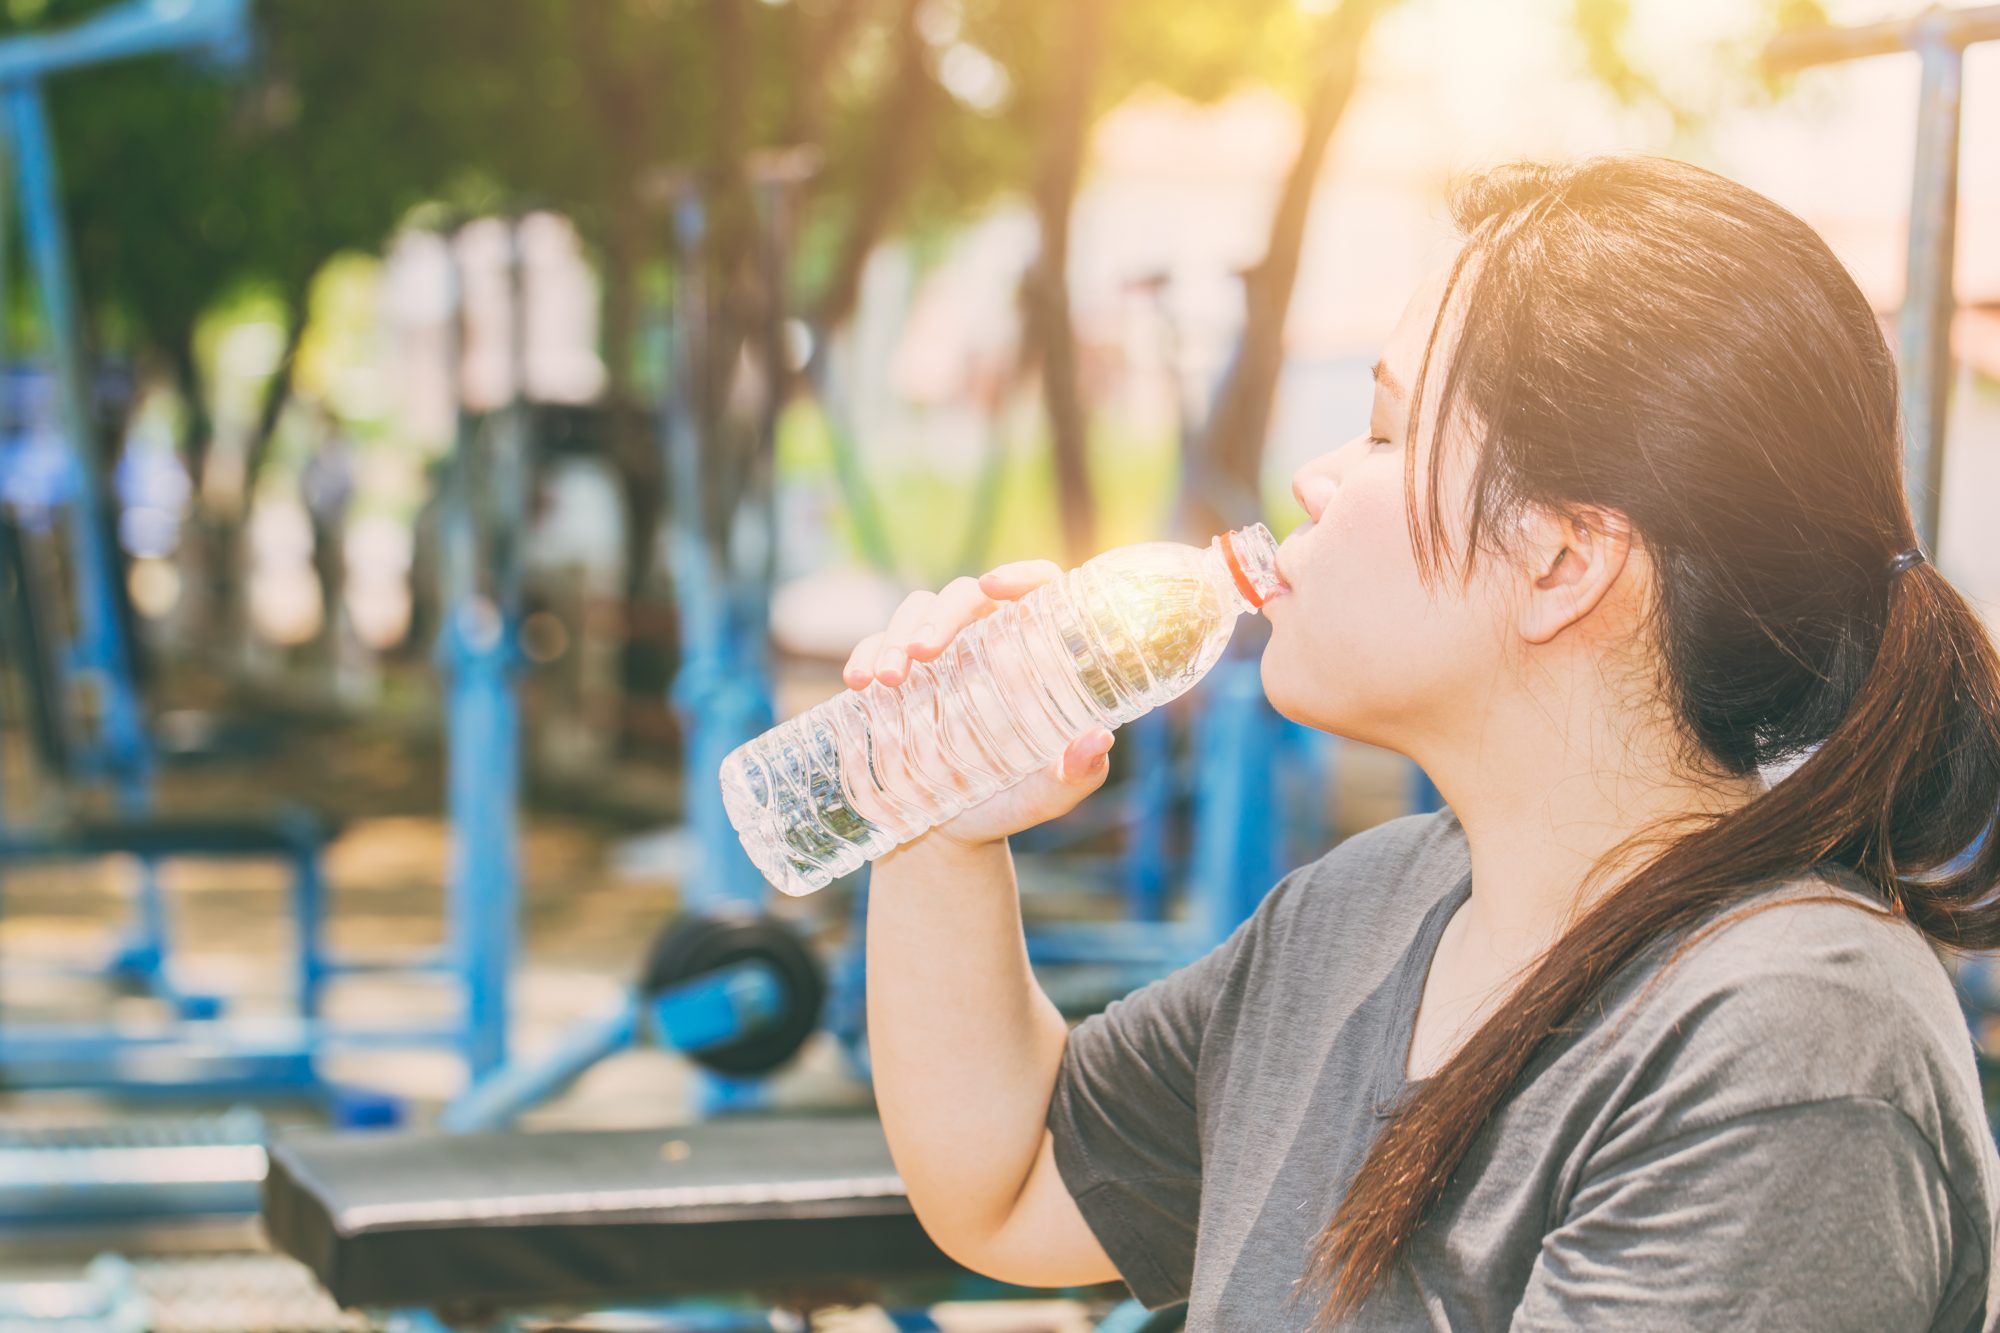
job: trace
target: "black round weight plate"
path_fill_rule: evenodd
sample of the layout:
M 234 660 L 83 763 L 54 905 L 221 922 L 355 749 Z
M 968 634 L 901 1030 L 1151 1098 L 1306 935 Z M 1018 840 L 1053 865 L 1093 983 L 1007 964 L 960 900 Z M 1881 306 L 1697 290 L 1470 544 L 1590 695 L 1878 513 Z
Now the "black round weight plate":
M 745 1078 L 769 1072 L 792 1058 L 816 1028 L 825 994 L 824 978 L 816 958 L 790 928 L 771 918 L 720 916 L 688 916 L 671 921 L 654 940 L 640 987 L 648 997 L 702 976 L 748 961 L 766 964 L 778 980 L 783 995 L 780 1012 L 770 1024 L 736 1040 L 688 1053 L 697 1064 L 721 1074 Z

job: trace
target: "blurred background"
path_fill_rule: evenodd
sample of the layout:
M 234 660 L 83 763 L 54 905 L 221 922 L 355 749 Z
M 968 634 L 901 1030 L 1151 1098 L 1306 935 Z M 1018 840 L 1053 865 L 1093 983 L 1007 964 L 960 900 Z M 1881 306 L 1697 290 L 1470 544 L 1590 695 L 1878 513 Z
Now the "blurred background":
M 856 931 L 865 882 L 780 902 L 737 851 L 712 788 L 723 753 L 838 689 L 838 664 L 912 590 L 1028 555 L 1073 564 L 1120 543 L 1295 521 L 1292 470 L 1364 428 L 1373 359 L 1418 277 L 1454 244 L 1444 205 L 1455 179 L 1501 160 L 1648 151 L 1711 166 L 1796 210 L 1850 266 L 1904 356 L 1918 507 L 1939 565 L 1983 608 L 2000 604 L 2000 539 L 1984 520 L 2000 461 L 2000 46 L 2000 12 L 1861 0 L 0 0 L 0 648 L 0 1327 L 308 1328 L 367 1323 L 272 1257 L 254 1223 L 267 1143 L 287 1127 L 630 1133 L 736 1115 L 865 1115 L 869 1103 Z M 1253 627 L 1207 684 L 1120 740 L 1110 788 L 1064 825 L 1021 840 L 1032 949 L 1052 995 L 1079 1015 L 1219 941 L 1282 872 L 1368 824 L 1436 802 L 1404 760 L 1290 728 L 1256 696 Z M 938 1315 L 944 1328 L 1085 1328 L 1111 1305 L 1103 1292 L 1056 1305 L 979 1304 Z M 815 1327 L 891 1327 L 865 1299 Z M 1962 975 L 1975 1024 L 1991 988 L 1977 959 Z

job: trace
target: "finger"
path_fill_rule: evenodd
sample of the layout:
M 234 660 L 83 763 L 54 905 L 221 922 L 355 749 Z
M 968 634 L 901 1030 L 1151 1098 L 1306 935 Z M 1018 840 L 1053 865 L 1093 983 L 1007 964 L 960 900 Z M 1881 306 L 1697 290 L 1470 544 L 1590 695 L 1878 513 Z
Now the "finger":
M 937 594 L 920 590 L 908 595 L 892 616 L 888 626 L 884 630 L 874 669 L 876 677 L 887 685 L 897 685 L 907 678 L 909 663 L 907 648 L 916 631 L 928 618 Z
M 1001 565 L 981 576 L 979 582 L 982 591 L 989 597 L 1005 600 L 1015 599 L 1059 577 L 1063 571 L 1060 566 L 1049 560 L 1024 560 Z
M 880 649 L 882 636 L 879 632 L 865 636 L 852 652 L 842 671 L 842 677 L 845 684 L 854 689 L 863 688 L 873 680 L 873 666 Z
M 1058 760 L 1056 770 L 1057 780 L 1067 785 L 1095 785 L 1101 782 L 1108 771 L 1108 753 L 1114 741 L 1113 735 L 1108 729 L 1098 728 L 1072 740 Z
M 962 576 L 948 583 L 937 595 L 927 617 L 919 625 L 906 649 L 913 660 L 930 660 L 939 656 L 954 636 L 969 624 L 991 613 L 998 605 L 982 590 L 978 579 Z

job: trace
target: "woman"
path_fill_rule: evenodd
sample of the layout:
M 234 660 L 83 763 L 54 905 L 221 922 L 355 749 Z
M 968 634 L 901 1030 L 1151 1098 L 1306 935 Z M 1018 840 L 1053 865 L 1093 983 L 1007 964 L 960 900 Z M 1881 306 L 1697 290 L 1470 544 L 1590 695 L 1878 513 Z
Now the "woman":
M 1974 1329 L 1992 1326 L 1997 1176 L 1967 1032 L 1933 949 L 2000 945 L 2000 842 L 1982 838 L 2000 801 L 2000 671 L 1974 613 L 1918 551 L 1901 479 L 1894 365 L 1867 302 L 1822 242 L 1784 209 L 1719 177 L 1672 161 L 1615 159 L 1487 174 L 1456 202 L 1465 245 L 1418 293 L 1384 349 L 1367 433 L 1308 463 L 1293 482 L 1309 520 L 1284 541 L 1262 672 L 1271 702 L 1296 721 L 1409 754 L 1434 778 L 1451 811 L 1376 828 L 1289 876 L 1217 951 L 1068 1031 L 1027 968 L 1006 835 L 1065 811 L 1103 781 L 1108 732 L 1079 737 L 1056 766 L 877 863 L 868 923 L 870 1043 L 883 1122 L 918 1215 L 943 1248 L 974 1269 L 1029 1286 L 1123 1279 L 1152 1307 L 1186 1299 L 1193 1329 Z M 912 598 L 849 662 L 848 683 L 895 682 L 966 623 L 1056 572 L 1028 563 Z

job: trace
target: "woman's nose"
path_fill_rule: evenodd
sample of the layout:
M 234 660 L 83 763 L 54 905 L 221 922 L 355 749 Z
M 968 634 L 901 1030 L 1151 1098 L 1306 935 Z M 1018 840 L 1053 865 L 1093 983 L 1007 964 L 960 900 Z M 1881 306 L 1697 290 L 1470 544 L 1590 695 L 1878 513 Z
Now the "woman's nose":
M 1292 494 L 1310 520 L 1317 522 L 1326 505 L 1338 489 L 1338 481 L 1316 464 L 1302 469 L 1293 477 Z

